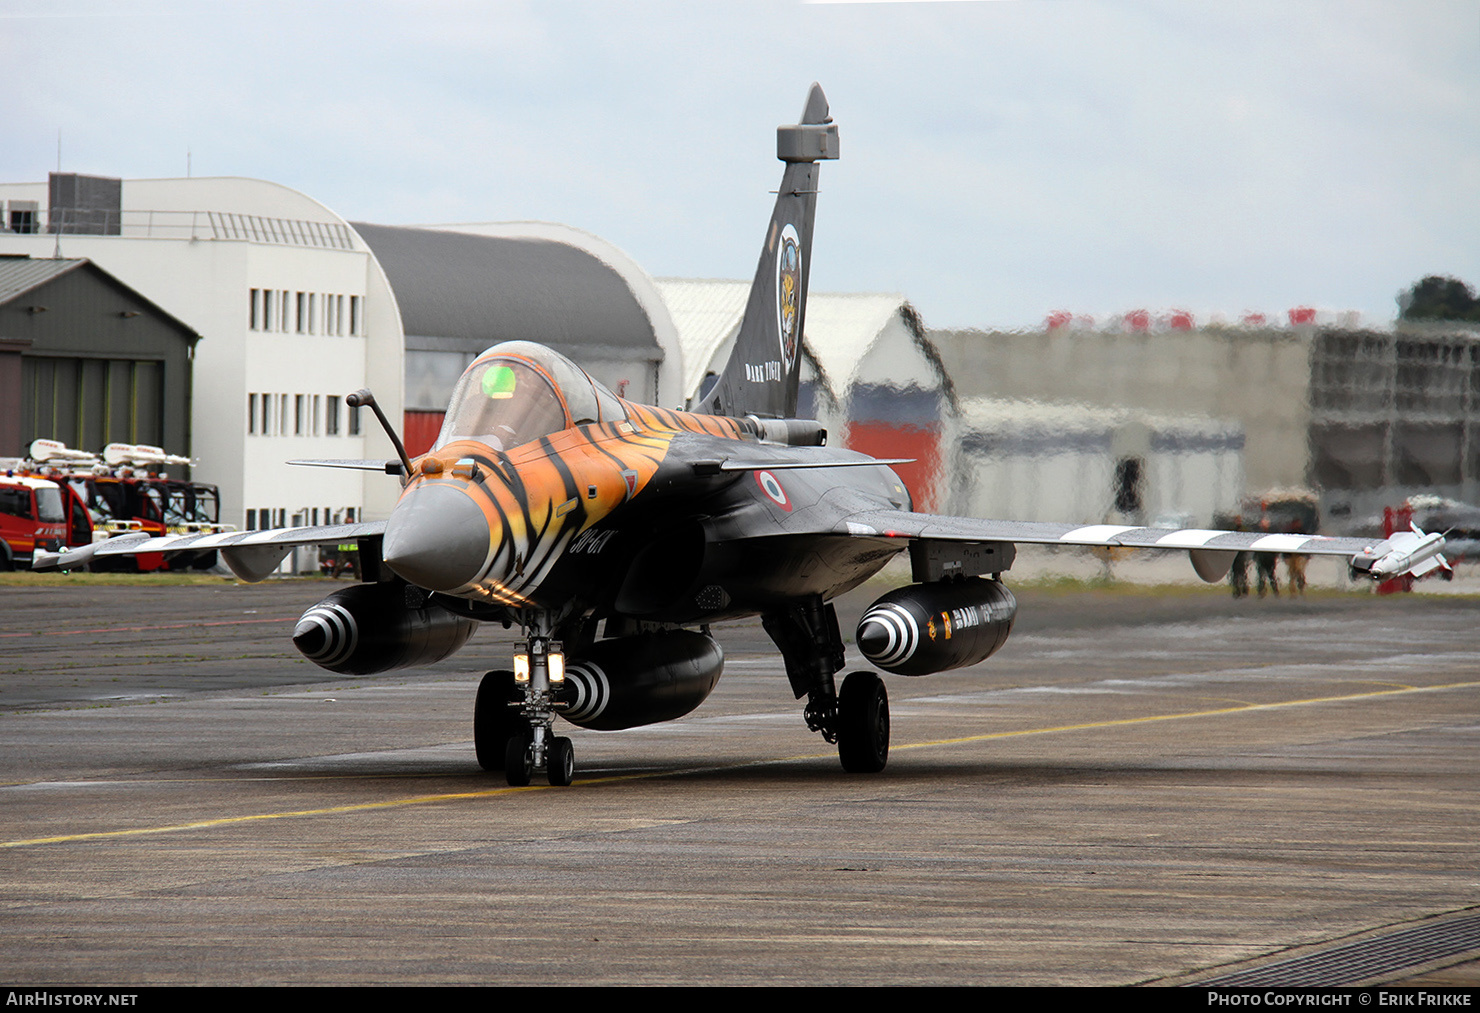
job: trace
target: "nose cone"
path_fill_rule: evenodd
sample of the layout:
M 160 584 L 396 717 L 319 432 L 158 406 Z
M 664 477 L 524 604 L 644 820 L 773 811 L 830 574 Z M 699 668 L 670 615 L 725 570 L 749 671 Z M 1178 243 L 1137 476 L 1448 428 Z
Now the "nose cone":
M 891 631 L 883 623 L 874 621 L 866 621 L 859 625 L 856 636 L 857 645 L 863 654 L 870 659 L 882 656 L 889 647 L 891 638 Z
M 917 619 L 907 611 L 894 603 L 876 603 L 862 617 L 856 631 L 856 643 L 861 653 L 873 664 L 887 668 L 911 657 L 919 643 L 920 632 Z
M 426 485 L 414 490 L 398 504 L 387 523 L 382 550 L 383 562 L 408 582 L 435 591 L 455 591 L 476 580 L 483 570 L 492 548 L 490 526 L 480 507 L 458 487 L 449 485 Z

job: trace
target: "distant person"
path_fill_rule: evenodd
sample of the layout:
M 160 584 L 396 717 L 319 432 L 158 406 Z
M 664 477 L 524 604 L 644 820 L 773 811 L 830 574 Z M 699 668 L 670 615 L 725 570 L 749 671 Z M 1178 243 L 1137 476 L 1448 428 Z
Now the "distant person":
M 1300 554 L 1286 554 L 1285 558 L 1288 576 L 1288 586 L 1291 596 L 1303 596 L 1307 585 L 1306 574 L 1306 567 L 1308 556 Z M 1301 534 L 1305 533 L 1303 524 L 1298 520 L 1291 523 L 1288 529 L 1290 533 Z
M 1279 556 L 1276 552 L 1257 552 L 1255 556 L 1255 560 L 1257 587 L 1257 593 L 1260 598 L 1266 597 L 1266 581 L 1275 598 L 1279 597 L 1279 588 L 1276 569 Z M 1261 518 L 1260 526 L 1261 530 L 1267 533 L 1270 528 L 1268 516 Z
M 1250 553 L 1246 551 L 1239 551 L 1235 555 L 1229 575 L 1233 598 L 1239 598 L 1247 596 L 1249 592 L 1249 573 Z
M 355 580 L 361 580 L 358 543 L 345 543 L 335 546 L 333 550 L 325 549 L 320 551 L 320 570 L 328 576 L 337 578 L 347 571 L 351 572 Z
M 1229 580 L 1232 590 L 1232 596 L 1237 599 L 1249 595 L 1249 567 L 1251 554 L 1247 551 L 1240 551 L 1235 554 L 1229 573 Z M 1241 516 L 1233 525 L 1233 529 L 1237 531 L 1246 530 Z

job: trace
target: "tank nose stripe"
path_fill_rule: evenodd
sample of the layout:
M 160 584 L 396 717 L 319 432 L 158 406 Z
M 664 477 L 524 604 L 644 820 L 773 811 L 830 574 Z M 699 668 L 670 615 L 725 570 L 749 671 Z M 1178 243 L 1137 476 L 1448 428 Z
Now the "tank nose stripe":
M 914 617 L 897 604 L 887 603 L 872 608 L 864 614 L 858 625 L 857 642 L 863 654 L 872 662 L 883 667 L 900 663 L 914 654 L 919 642 L 919 630 Z
M 605 710 L 611 698 L 610 683 L 604 671 L 596 663 L 582 662 L 566 667 L 566 683 L 575 689 L 574 699 L 564 713 L 568 720 L 583 721 L 594 719 Z
M 296 625 L 293 636 L 294 643 L 307 659 L 326 667 L 338 664 L 353 653 L 358 644 L 358 628 L 352 614 L 340 605 L 320 603 L 307 610 Z M 321 643 L 315 644 L 314 632 L 321 634 Z

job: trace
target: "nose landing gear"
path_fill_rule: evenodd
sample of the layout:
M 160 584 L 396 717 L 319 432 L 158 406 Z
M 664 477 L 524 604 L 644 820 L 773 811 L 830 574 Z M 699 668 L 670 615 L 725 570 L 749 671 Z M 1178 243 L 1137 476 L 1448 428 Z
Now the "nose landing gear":
M 564 657 L 560 643 L 550 638 L 554 623 L 551 613 L 535 612 L 526 620 L 526 650 L 515 655 L 515 670 L 487 672 L 480 686 L 475 706 L 474 735 L 478 762 L 487 771 L 502 769 L 510 786 L 528 786 L 536 771 L 545 771 L 551 786 L 569 786 L 574 778 L 574 751 L 571 739 L 553 735 L 553 724 L 559 702 L 555 698 L 564 681 Z

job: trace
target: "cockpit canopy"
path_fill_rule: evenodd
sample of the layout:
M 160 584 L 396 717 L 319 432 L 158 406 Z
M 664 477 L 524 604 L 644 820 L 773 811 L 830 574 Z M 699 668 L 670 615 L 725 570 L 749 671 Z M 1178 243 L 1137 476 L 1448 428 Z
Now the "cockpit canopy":
M 504 342 L 485 351 L 465 370 L 454 389 L 444 423 L 433 449 L 459 439 L 475 439 L 503 452 L 575 425 L 623 420 L 627 417 L 618 397 L 561 354 L 534 342 Z

